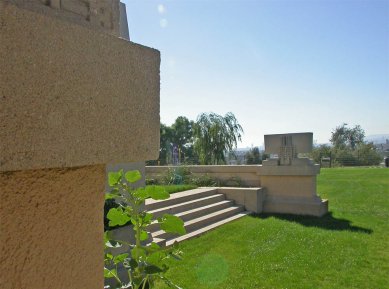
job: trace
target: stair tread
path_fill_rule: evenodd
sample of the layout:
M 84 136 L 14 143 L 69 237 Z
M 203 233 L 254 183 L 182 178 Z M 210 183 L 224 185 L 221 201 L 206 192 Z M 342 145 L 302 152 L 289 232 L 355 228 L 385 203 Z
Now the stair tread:
M 207 208 L 216 207 L 225 204 L 230 203 L 232 206 L 234 203 L 234 201 L 228 200 L 224 200 L 222 201 L 206 205 L 189 210 L 175 214 L 174 215 L 178 217 L 182 217 L 182 216 L 196 212 L 207 209 Z
M 234 205 L 234 201 L 230 200 L 219 200 L 219 201 L 208 204 L 202 204 L 201 206 L 195 207 L 180 211 L 176 212 L 169 212 L 167 209 L 167 213 L 182 218 L 184 222 L 189 220 L 187 219 L 191 218 L 194 219 L 199 217 L 199 214 L 203 213 L 203 215 L 210 214 L 213 212 L 222 210 L 223 209 L 230 207 Z M 148 227 L 148 231 L 152 233 L 158 231 L 159 231 L 158 225 L 158 221 L 154 220 Z
M 214 198 L 216 199 L 221 197 L 221 196 L 225 197 L 224 196 L 223 194 L 215 194 L 210 196 L 209 196 L 185 202 L 164 207 L 148 211 L 149 213 L 153 213 L 153 214 L 158 212 L 170 209 L 179 208 L 179 207 L 187 205 L 196 203 L 197 202 L 206 200 Z
M 186 234 L 172 239 L 168 239 L 166 242 L 166 246 L 170 246 L 171 245 L 175 242 L 181 242 L 181 241 L 189 239 L 207 232 L 215 228 L 240 218 L 248 215 L 252 213 L 253 212 L 248 211 L 244 211 L 222 220 L 211 224 L 202 228 Z
M 184 222 L 184 226 L 186 227 L 190 225 L 194 224 L 201 221 L 206 220 L 212 217 L 220 215 L 239 209 L 243 209 L 244 207 L 240 205 L 236 205 L 238 206 L 233 206 L 208 214 L 205 215 L 188 221 Z M 151 233 L 153 237 L 157 237 L 166 233 L 164 232 L 166 231 L 160 230 L 152 233 Z M 226 218 L 227 219 L 230 217 Z
M 172 194 L 171 194 L 169 199 L 165 200 L 160 200 L 146 199 L 145 203 L 147 208 L 147 205 L 157 203 L 173 200 L 189 196 L 193 196 L 197 194 L 201 194 L 205 192 L 214 191 L 215 193 L 217 192 L 217 188 L 197 188 L 195 189 L 189 190 Z

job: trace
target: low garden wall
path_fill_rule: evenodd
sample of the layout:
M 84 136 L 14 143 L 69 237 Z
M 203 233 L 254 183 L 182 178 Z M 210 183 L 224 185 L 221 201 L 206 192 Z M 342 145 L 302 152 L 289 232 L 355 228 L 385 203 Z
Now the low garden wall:
M 207 176 L 213 179 L 220 181 L 222 185 L 232 186 L 261 187 L 260 174 L 262 166 L 258 165 L 190 165 L 188 166 L 146 166 L 146 178 L 160 180 L 167 176 L 169 172 L 172 173 L 177 172 L 178 175 L 183 170 L 187 170 L 195 176 Z
M 147 179 L 153 179 L 157 181 L 166 181 L 177 175 L 178 179 L 189 173 L 191 177 L 203 177 L 203 180 L 212 179 L 218 181 L 213 186 L 218 186 L 220 190 L 230 199 L 234 200 L 239 204 L 245 205 L 246 209 L 250 210 L 256 213 L 282 213 L 321 216 L 328 211 L 328 202 L 319 198 L 316 191 L 316 175 L 320 173 L 320 169 L 319 165 L 314 165 L 311 161 L 299 159 L 299 165 L 287 166 L 283 166 L 268 164 L 266 166 L 258 165 L 251 165 L 189 166 L 147 166 L 145 171 Z M 254 195 L 251 191 L 238 190 L 236 187 L 249 187 L 258 189 Z M 207 182 L 199 182 L 198 186 L 208 186 Z M 220 188 L 225 186 L 234 187 L 233 189 Z M 246 204 L 255 205 L 249 209 Z

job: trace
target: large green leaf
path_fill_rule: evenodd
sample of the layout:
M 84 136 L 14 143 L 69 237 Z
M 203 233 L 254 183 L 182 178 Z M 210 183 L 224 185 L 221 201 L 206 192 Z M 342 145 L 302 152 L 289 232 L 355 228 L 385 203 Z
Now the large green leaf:
M 155 186 L 147 186 L 146 189 L 147 192 L 150 197 L 155 200 L 162 200 L 167 199 L 171 196 L 170 195 L 165 189 Z
M 123 174 L 123 171 L 121 170 L 117 172 L 109 172 L 108 175 L 108 180 L 109 186 L 112 186 L 110 187 L 117 185 L 121 178 Z
M 112 199 L 116 198 L 118 196 L 116 194 L 106 193 L 105 196 L 105 200 Z
M 142 200 L 144 200 L 148 198 L 149 198 L 149 192 L 145 189 L 147 188 L 142 187 L 141 188 L 137 188 L 133 193 L 134 196 Z
M 156 251 L 158 252 L 151 253 L 151 254 L 147 256 L 147 263 L 159 266 L 161 265 L 161 260 L 166 257 L 166 253 L 161 251 Z
M 112 278 L 117 277 L 117 273 L 116 269 L 108 270 L 110 269 L 104 268 L 104 277 L 107 278 Z
M 171 215 L 167 214 L 164 214 L 163 216 L 159 221 L 161 229 L 168 233 L 176 233 L 182 235 L 186 233 L 183 220 L 176 216 Z
M 152 242 L 149 247 L 150 248 L 154 250 L 157 250 L 161 248 L 157 243 L 153 242 Z
M 144 258 L 146 257 L 146 253 L 145 249 L 144 249 L 140 247 L 134 247 L 131 251 L 131 255 L 133 259 L 138 260 L 138 258 Z
M 142 221 L 143 225 L 148 224 L 152 221 L 153 215 L 154 214 L 150 213 L 145 212 L 145 213 L 142 217 Z
M 156 274 L 162 272 L 163 272 L 163 270 L 157 266 L 153 265 L 149 265 L 145 267 L 145 273 L 148 274 Z
M 122 263 L 129 255 L 128 253 L 122 253 L 124 254 L 120 254 L 116 256 L 114 256 L 113 260 L 114 264 Z
M 134 183 L 138 181 L 142 178 L 141 174 L 138 170 L 135 170 L 131 171 L 127 171 L 125 174 L 125 179 L 130 183 Z
M 123 225 L 127 223 L 131 218 L 124 212 L 122 208 L 111 208 L 108 213 L 107 216 L 107 217 L 110 221 L 109 222 L 109 226 L 113 227 L 119 225 Z
M 148 233 L 145 231 L 141 230 L 140 233 L 140 240 L 143 241 L 148 239 Z

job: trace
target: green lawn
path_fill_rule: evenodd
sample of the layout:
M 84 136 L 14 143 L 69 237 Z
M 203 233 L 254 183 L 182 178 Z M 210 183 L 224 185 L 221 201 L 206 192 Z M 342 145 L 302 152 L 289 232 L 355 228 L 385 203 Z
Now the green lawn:
M 181 243 L 181 248 L 184 253 L 184 260 L 172 262 L 168 275 L 172 281 L 187 289 L 203 289 L 232 288 L 236 289 L 279 288 L 389 288 L 389 169 L 379 168 L 336 168 L 332 169 L 322 169 L 318 179 L 318 191 L 321 197 L 329 199 L 330 214 L 322 218 L 293 216 L 289 215 L 262 215 L 254 217 L 246 217 L 226 225 L 200 237 Z M 167 288 L 162 283 L 158 288 Z
M 154 185 L 159 188 L 163 188 L 165 190 L 170 194 L 177 193 L 175 192 L 180 192 L 197 188 L 197 186 L 193 185 Z

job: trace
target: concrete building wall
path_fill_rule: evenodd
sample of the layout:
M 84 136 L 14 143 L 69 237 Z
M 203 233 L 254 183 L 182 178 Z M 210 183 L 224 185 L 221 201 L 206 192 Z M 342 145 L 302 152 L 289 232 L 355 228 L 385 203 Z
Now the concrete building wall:
M 120 36 L 120 7 L 119 9 L 120 1 L 118 0 L 3 0 L 1 1 L 14 4 L 21 8 L 26 9 L 59 19 L 70 22 L 74 24 L 82 25 L 88 28 L 112 34 L 116 36 Z
M 158 157 L 159 145 L 159 74 L 160 56 L 159 51 L 129 42 L 103 30 L 72 22 L 70 18 L 65 19 L 50 7 L 26 9 L 33 1 L 0 1 L 0 219 L 0 289 L 40 289 L 44 288 L 67 289 L 103 289 L 103 193 L 105 189 L 107 163 L 137 162 Z
M 130 161 L 141 161 L 158 158 L 159 142 L 159 92 L 160 84 L 159 75 L 160 55 L 158 51 L 120 39 L 114 36 L 23 9 L 19 9 L 13 5 L 0 2 L 2 7 L 0 11 L 0 68 L 0 91 L 1 95 L 0 118 L 0 171 L 6 171 L 55 167 L 68 167 Z
M 105 184 L 105 165 L 96 165 L 77 168 L 29 170 L 0 173 L 1 200 L 0 205 L 0 268 L 1 272 L 0 281 L 0 289 L 40 289 L 44 288 L 67 289 L 103 288 L 103 211 L 104 198 L 103 191 Z

